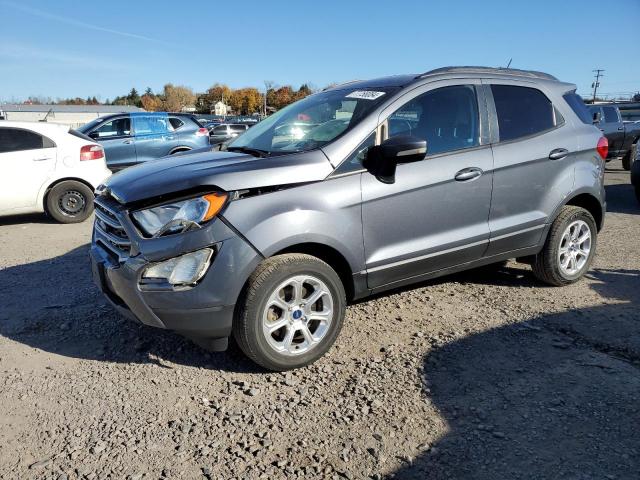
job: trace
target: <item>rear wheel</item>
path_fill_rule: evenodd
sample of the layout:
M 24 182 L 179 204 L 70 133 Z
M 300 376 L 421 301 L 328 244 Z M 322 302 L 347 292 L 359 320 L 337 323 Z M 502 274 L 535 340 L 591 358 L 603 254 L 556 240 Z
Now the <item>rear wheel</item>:
M 623 157 L 622 162 L 623 168 L 628 171 L 630 170 L 633 164 L 637 159 L 638 155 L 638 145 L 637 143 L 633 145 L 632 146 L 632 147 L 628 153 Z
M 339 334 L 344 320 L 346 304 L 346 295 L 340 278 L 328 264 L 313 256 L 301 254 L 285 254 L 266 259 L 251 276 L 244 293 L 239 302 L 233 329 L 234 337 L 245 354 L 260 365 L 270 370 L 281 371 L 302 367 L 315 361 L 327 352 Z
M 575 206 L 565 206 L 553 223 L 542 251 L 536 255 L 532 266 L 535 276 L 540 280 L 551 285 L 560 286 L 576 282 L 587 272 L 592 262 L 595 252 L 597 240 L 597 230 L 595 222 L 591 214 L 585 209 Z
M 84 184 L 78 181 L 68 180 L 57 184 L 48 192 L 46 200 L 46 212 L 57 221 L 63 223 L 78 223 L 87 219 L 93 211 L 93 203 L 94 195 L 92 190 Z

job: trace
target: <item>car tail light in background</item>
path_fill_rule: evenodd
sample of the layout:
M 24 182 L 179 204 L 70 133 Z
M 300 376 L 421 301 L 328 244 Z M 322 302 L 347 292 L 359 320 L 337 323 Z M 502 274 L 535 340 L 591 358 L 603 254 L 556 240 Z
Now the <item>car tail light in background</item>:
M 209 135 L 209 131 L 205 128 L 199 128 L 196 132 L 196 136 L 207 136 Z
M 86 145 L 81 147 L 80 154 L 80 161 L 91 160 L 95 160 L 99 159 L 104 158 L 104 151 L 102 146 L 96 145 Z
M 608 151 L 609 147 L 607 138 L 603 136 L 598 141 L 596 149 L 598 153 L 603 160 L 605 160 L 608 154 Z

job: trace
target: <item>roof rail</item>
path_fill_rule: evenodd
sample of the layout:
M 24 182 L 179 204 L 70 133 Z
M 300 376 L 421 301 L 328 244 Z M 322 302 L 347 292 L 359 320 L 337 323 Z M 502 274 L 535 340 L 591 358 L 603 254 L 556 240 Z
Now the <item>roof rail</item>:
M 324 87 L 321 91 L 323 92 L 338 87 L 340 87 L 359 82 L 362 80 L 356 79 L 356 80 L 352 80 L 345 82 L 335 84 Z
M 422 73 L 415 77 L 416 79 L 428 76 L 449 73 L 462 73 L 477 74 L 490 73 L 517 76 L 553 80 L 557 81 L 557 78 L 549 74 L 536 71 L 505 68 L 500 68 L 473 66 L 458 66 L 454 67 L 447 67 L 439 68 Z

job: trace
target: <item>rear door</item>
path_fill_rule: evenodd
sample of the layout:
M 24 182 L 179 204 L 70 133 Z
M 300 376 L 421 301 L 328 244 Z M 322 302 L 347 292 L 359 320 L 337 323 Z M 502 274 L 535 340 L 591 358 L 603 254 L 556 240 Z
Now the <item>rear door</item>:
M 55 170 L 57 151 L 56 145 L 51 139 L 33 131 L 18 128 L 0 127 L 0 211 L 7 213 L 15 209 L 37 208 L 37 200 L 40 189 Z
M 490 115 L 492 119 L 492 147 L 494 158 L 493 190 L 489 222 L 491 238 L 487 256 L 530 247 L 537 245 L 551 214 L 571 190 L 574 178 L 574 157 L 580 149 L 578 141 L 546 93 L 541 90 L 537 84 L 521 81 L 489 81 L 486 88 Z
M 131 115 L 133 122 L 133 127 L 135 138 L 137 159 L 137 163 L 142 163 L 168 155 L 174 147 L 176 136 L 170 129 L 169 117 L 165 114 L 136 114 Z
M 127 115 L 123 115 L 106 121 L 90 132 L 88 132 L 88 136 L 100 143 L 104 147 L 107 165 L 112 170 L 118 170 L 133 165 L 137 162 L 136 148 L 131 126 L 131 118 Z
M 604 132 L 609 142 L 609 149 L 614 155 L 623 148 L 624 138 L 624 125 L 621 119 L 617 108 L 613 106 L 609 106 L 603 105 L 602 108 L 604 122 L 600 128 L 604 128 Z

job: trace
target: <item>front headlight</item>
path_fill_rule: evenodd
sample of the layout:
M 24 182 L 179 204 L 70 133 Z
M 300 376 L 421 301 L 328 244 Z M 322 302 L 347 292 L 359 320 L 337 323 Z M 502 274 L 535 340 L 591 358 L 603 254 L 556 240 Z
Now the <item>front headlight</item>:
M 207 270 L 214 251 L 210 248 L 206 248 L 201 250 L 196 251 L 155 264 L 147 268 L 142 275 L 143 279 L 159 279 L 164 280 L 174 286 L 191 285 L 195 284 L 203 277 Z
M 166 234 L 181 232 L 194 226 L 198 226 L 214 217 L 223 207 L 227 199 L 227 193 L 212 193 L 194 198 L 137 211 L 132 213 L 133 218 L 145 234 L 156 237 Z

